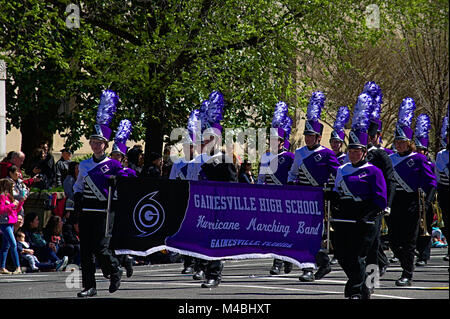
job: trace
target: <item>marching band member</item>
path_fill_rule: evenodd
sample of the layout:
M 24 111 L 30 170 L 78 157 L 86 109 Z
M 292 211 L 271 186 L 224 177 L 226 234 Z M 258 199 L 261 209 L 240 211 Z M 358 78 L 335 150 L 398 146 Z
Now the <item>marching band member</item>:
M 291 130 L 292 120 L 288 115 L 288 105 L 284 102 L 281 101 L 276 104 L 272 122 L 272 127 L 275 134 L 272 136 L 278 138 L 278 154 L 276 155 L 270 153 L 270 151 L 262 156 L 260 168 L 257 182 L 258 184 L 275 185 L 284 185 L 287 183 L 288 173 L 294 158 L 294 154 L 289 151 L 289 138 Z M 280 260 L 281 259 L 274 259 L 273 265 L 270 271 L 270 275 L 278 275 L 284 263 L 284 273 L 290 273 L 293 267 L 292 263 Z M 274 167 L 275 171 L 271 171 Z
M 449 197 L 449 133 L 448 112 L 446 117 L 444 117 L 443 124 L 441 130 L 441 142 L 444 147 L 436 156 L 436 161 L 435 170 L 438 183 L 437 193 L 438 201 L 440 207 L 442 212 L 442 217 L 444 221 L 444 225 L 443 232 L 445 237 L 449 240 L 449 221 L 448 217 L 449 207 L 448 201 Z M 443 259 L 447 261 L 449 260 L 449 256 L 447 251 L 447 256 Z
M 377 236 L 377 225 L 374 220 L 386 207 L 387 197 L 385 180 L 381 170 L 371 164 L 365 159 L 367 152 L 367 141 L 368 137 L 367 130 L 369 120 L 367 109 L 363 109 L 357 112 L 356 107 L 352 123 L 352 130 L 349 135 L 348 156 L 350 162 L 339 167 L 337 174 L 333 191 L 334 201 L 337 207 L 332 218 L 341 220 L 341 222 L 332 222 L 335 230 L 335 254 L 339 263 L 348 277 L 344 293 L 345 297 L 352 299 L 370 299 L 370 289 L 366 285 L 366 258 Z
M 389 215 L 393 198 L 395 187 L 395 181 L 393 177 L 393 167 L 389 155 L 388 151 L 379 144 L 382 123 L 380 119 L 381 115 L 382 93 L 380 88 L 375 82 L 369 81 L 364 86 L 363 93 L 367 94 L 370 98 L 367 99 L 369 114 L 369 119 L 367 153 L 367 161 L 381 170 L 385 179 L 387 190 L 387 196 L 388 200 L 386 209 L 384 211 L 384 216 L 381 214 L 375 218 L 377 232 L 375 241 L 368 254 L 367 261 L 368 264 L 378 264 L 380 276 L 385 274 L 389 262 L 381 243 L 381 226 L 383 218 Z
M 116 160 L 122 164 L 125 157 L 126 157 L 127 149 L 126 143 L 130 135 L 131 131 L 132 124 L 129 120 L 125 119 L 120 122 L 114 140 L 110 156 L 110 158 Z M 113 251 L 114 256 L 118 259 L 121 265 L 126 268 L 126 273 L 127 277 L 131 277 L 133 273 L 133 258 L 128 255 L 122 255 L 116 256 Z M 124 171 L 128 172 L 130 176 L 136 177 L 136 172 L 128 167 L 123 167 Z M 112 200 L 117 200 L 116 196 Z
M 435 165 L 432 160 L 428 155 L 428 132 L 431 127 L 431 123 L 428 114 L 420 114 L 416 119 L 415 129 L 414 134 L 414 141 L 417 153 L 424 155 L 431 167 L 432 172 L 436 171 L 435 170 Z M 417 260 L 415 264 L 417 266 L 425 266 L 430 258 L 431 252 L 431 243 L 432 225 L 434 214 L 432 204 L 426 209 L 426 233 L 429 235 L 419 234 L 417 240 L 417 249 L 418 253 Z
M 288 184 L 293 184 L 317 187 L 323 188 L 328 181 L 330 176 L 335 177 L 339 163 L 333 151 L 320 145 L 323 129 L 323 125 L 319 122 L 321 110 L 324 104 L 325 96 L 322 92 L 318 91 L 312 94 L 307 110 L 307 120 L 305 124 L 304 136 L 306 145 L 296 150 L 294 154 L 294 160 L 288 175 Z M 316 262 L 319 267 L 318 271 L 313 275 L 313 268 L 304 268 L 303 273 L 299 278 L 300 281 L 309 282 L 322 278 L 331 271 L 330 260 L 327 254 L 320 250 L 316 256 Z
M 169 177 L 169 179 L 175 180 L 176 179 L 184 180 L 188 180 L 188 169 L 190 162 L 193 158 L 194 154 L 194 145 L 196 138 L 197 130 L 200 130 L 199 124 L 200 124 L 199 110 L 195 110 L 190 113 L 188 120 L 188 124 L 187 127 L 189 136 L 185 136 L 182 141 L 183 145 L 184 155 L 185 156 L 173 161 L 173 163 Z M 198 276 L 202 277 L 202 274 L 198 274 L 199 270 L 195 258 L 187 255 L 183 255 L 184 262 L 183 266 L 182 274 L 190 274 L 196 272 Z
M 348 107 L 342 105 L 338 110 L 335 121 L 333 126 L 333 130 L 331 133 L 329 142 L 332 150 L 333 150 L 340 165 L 343 165 L 346 160 L 346 154 L 342 151 L 342 147 L 344 142 L 345 134 L 344 130 L 345 126 L 349 119 L 350 113 Z
M 116 105 L 119 98 L 115 92 L 106 89 L 102 94 L 97 116 L 96 132 L 90 136 L 89 143 L 93 152 L 93 157 L 80 162 L 79 167 L 79 174 L 74 185 L 74 213 L 79 217 L 79 232 L 81 252 L 81 259 L 82 281 L 83 290 L 76 295 L 80 297 L 91 297 L 97 295 L 95 277 L 96 267 L 95 260 L 97 260 L 105 277 L 110 277 L 109 293 L 113 293 L 118 290 L 123 272 L 117 259 L 113 255 L 109 247 L 110 240 L 105 231 L 107 218 L 108 186 L 111 176 L 128 176 L 128 172 L 123 170 L 121 163 L 106 156 L 105 151 L 108 146 L 108 142 L 111 135 L 111 130 L 108 126 L 116 110 Z
M 414 252 L 416 245 L 419 228 L 420 215 L 422 210 L 431 205 L 437 184 L 430 165 L 425 156 L 415 152 L 415 148 L 412 140 L 413 132 L 410 126 L 414 115 L 415 103 L 412 98 L 405 98 L 400 106 L 394 139 L 395 146 L 397 153 L 389 155 L 393 163 L 394 175 L 397 184 L 391 210 L 389 221 L 389 230 L 391 243 L 391 247 L 395 255 L 400 261 L 403 270 L 400 278 L 394 283 L 398 286 L 410 286 L 413 277 L 414 265 Z M 421 190 L 425 192 L 425 202 L 419 200 Z

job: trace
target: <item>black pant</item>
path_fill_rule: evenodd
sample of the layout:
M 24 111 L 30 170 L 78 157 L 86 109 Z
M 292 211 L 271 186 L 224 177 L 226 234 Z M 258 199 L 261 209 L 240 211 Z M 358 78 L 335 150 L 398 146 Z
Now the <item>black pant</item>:
M 388 259 L 384 252 L 383 248 L 381 244 L 381 231 L 380 233 L 381 227 L 382 215 L 380 215 L 376 217 L 375 221 L 376 233 L 375 238 L 373 244 L 368 253 L 367 260 L 367 264 L 374 264 L 378 265 L 380 270 L 388 265 Z
M 119 262 L 112 254 L 111 250 L 109 248 L 110 238 L 105 236 L 106 214 L 101 212 L 82 212 L 80 215 L 79 222 L 82 276 L 82 284 L 84 289 L 96 288 L 95 274 L 96 270 L 96 262 L 97 260 L 104 276 L 107 276 L 118 273 L 120 270 Z M 110 227 L 112 226 L 113 218 L 110 218 Z
M 360 223 L 356 224 L 344 223 L 334 223 L 333 226 L 335 230 L 335 245 L 334 249 L 336 258 L 346 274 L 348 278 L 344 292 L 345 297 L 350 297 L 354 295 L 358 295 L 363 298 L 368 298 L 370 294 L 369 290 L 365 283 L 367 277 L 366 268 L 367 265 L 366 260 L 368 254 L 375 241 L 377 233 L 377 226 L 373 224 L 368 224 Z
M 199 269 L 204 271 L 206 280 L 212 279 L 216 280 L 221 281 L 223 266 L 223 264 L 221 260 L 214 260 L 210 261 L 201 259 L 197 259 L 197 262 L 199 266 Z
M 399 260 L 403 270 L 402 274 L 402 278 L 412 279 L 414 268 L 414 252 L 416 248 L 417 239 L 419 231 L 419 218 L 418 196 L 417 192 L 411 193 L 407 193 L 403 191 L 397 191 L 395 195 L 389 220 L 389 235 L 391 248 L 394 254 Z

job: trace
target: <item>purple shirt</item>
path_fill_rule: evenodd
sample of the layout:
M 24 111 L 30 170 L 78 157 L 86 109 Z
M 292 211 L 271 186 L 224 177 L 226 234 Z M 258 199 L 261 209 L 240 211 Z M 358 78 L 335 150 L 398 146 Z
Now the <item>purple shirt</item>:
M 288 173 L 292 165 L 294 158 L 294 154 L 287 151 L 283 151 L 275 156 L 267 153 L 262 156 L 260 168 L 258 176 L 257 184 L 265 184 L 286 185 L 288 178 Z
M 319 187 L 323 187 L 331 175 L 335 178 L 337 170 L 340 165 L 333 151 L 327 148 L 320 146 L 312 150 L 305 146 L 296 150 L 294 156 L 294 160 L 288 175 L 288 182 L 296 182 L 302 185 L 306 185 Z
M 369 163 L 364 164 L 358 167 L 353 166 L 350 162 L 339 167 L 336 177 L 334 191 L 338 192 L 341 196 L 341 199 L 350 198 L 357 202 L 371 201 L 375 204 L 382 210 L 387 207 L 387 189 L 385 179 L 381 170 L 375 166 Z
M 432 170 L 430 163 L 424 155 L 413 152 L 412 151 L 409 155 L 401 156 L 397 153 L 395 153 L 390 155 L 394 170 L 394 175 L 397 185 L 397 190 L 403 190 L 409 193 L 416 192 L 420 188 L 427 193 L 429 192 L 431 188 L 435 188 L 437 184 L 436 178 Z

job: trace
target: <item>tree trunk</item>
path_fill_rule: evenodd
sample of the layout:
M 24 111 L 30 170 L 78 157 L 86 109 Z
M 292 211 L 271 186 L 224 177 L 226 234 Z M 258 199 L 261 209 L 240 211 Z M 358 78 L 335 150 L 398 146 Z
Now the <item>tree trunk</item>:
M 40 143 L 44 141 L 48 142 L 49 150 L 51 150 L 53 142 L 53 135 L 45 130 L 45 127 L 41 127 L 38 119 L 31 114 L 22 119 L 20 130 L 22 135 L 21 146 L 21 151 L 25 153 L 25 160 L 22 168 L 26 168 L 34 154 L 35 149 L 39 147 Z

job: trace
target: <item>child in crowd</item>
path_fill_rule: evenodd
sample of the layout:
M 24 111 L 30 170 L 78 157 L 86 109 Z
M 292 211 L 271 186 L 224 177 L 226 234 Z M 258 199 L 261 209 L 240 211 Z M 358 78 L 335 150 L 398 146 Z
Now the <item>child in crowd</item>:
M 62 270 L 67 265 L 68 259 L 67 257 L 61 259 L 56 262 L 47 262 L 43 263 L 39 262 L 38 258 L 34 254 L 34 250 L 30 248 L 30 244 L 25 241 L 25 234 L 19 230 L 16 234 L 17 245 L 17 249 L 18 253 L 22 260 L 24 265 L 28 264 L 32 272 L 35 272 L 40 270 L 49 269 L 54 269 L 58 271 Z

